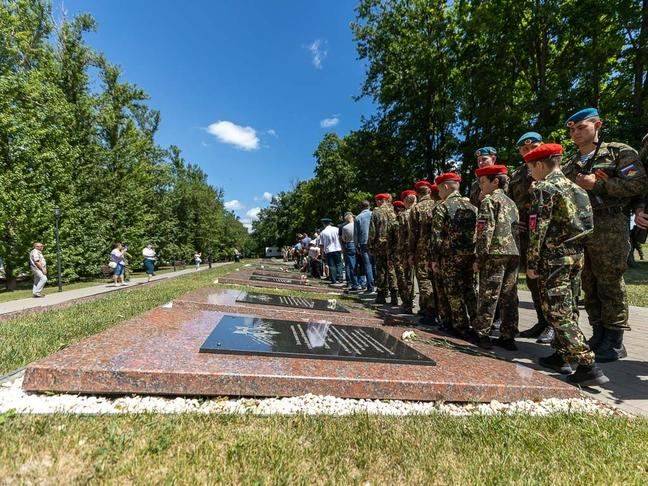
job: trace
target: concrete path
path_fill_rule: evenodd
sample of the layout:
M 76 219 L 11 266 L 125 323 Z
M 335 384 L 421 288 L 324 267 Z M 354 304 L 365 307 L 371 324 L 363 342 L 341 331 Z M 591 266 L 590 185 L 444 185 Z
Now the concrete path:
M 56 293 L 49 294 L 42 298 L 26 298 L 0 303 L 0 316 L 41 308 L 46 308 L 93 296 L 130 288 L 147 283 L 147 277 L 131 278 L 125 286 L 114 287 L 114 284 L 102 284 Z M 174 272 L 169 272 L 154 276 L 151 281 L 156 281 L 168 279 L 208 269 L 208 265 L 202 265 L 199 271 L 192 267 Z M 224 265 L 230 262 L 212 263 L 213 268 Z
M 635 415 L 648 416 L 648 308 L 630 306 L 630 324 L 633 330 L 624 334 L 624 342 L 628 353 L 627 357 L 617 362 L 599 364 L 609 378 L 610 382 L 602 387 L 592 388 L 584 391 L 593 397 Z M 532 339 L 519 339 L 519 350 L 516 354 L 503 351 L 497 353 L 507 357 L 514 357 L 516 361 L 526 363 L 537 362 L 537 357 L 550 355 L 552 351 L 549 346 L 537 344 Z M 520 290 L 520 331 L 529 328 L 537 321 L 533 306 L 530 292 Z M 591 327 L 588 322 L 586 312 L 581 309 L 580 318 L 581 329 L 587 337 L 591 337 Z

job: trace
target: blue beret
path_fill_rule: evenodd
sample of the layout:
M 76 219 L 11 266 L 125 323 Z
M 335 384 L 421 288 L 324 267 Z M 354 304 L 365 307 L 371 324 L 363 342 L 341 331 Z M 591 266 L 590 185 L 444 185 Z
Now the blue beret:
M 475 152 L 475 156 L 477 157 L 483 155 L 497 155 L 497 151 L 495 148 L 488 146 L 479 149 Z
M 573 124 L 592 117 L 598 117 L 599 115 L 597 108 L 585 108 L 575 113 L 567 120 L 566 125 L 569 126 L 573 125 Z
M 539 133 L 535 132 L 527 132 L 520 137 L 517 142 L 517 146 L 520 147 L 526 144 L 534 143 L 543 141 L 542 137 Z

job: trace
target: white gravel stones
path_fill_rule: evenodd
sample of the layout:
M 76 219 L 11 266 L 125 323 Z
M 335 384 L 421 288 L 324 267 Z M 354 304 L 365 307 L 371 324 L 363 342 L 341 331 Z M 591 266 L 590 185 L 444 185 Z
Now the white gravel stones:
M 134 396 L 114 398 L 67 394 L 27 394 L 22 389 L 23 374 L 19 374 L 16 378 L 0 384 L 0 413 L 11 411 L 28 414 L 44 414 L 61 413 L 84 414 L 159 413 L 248 414 L 261 415 L 333 415 L 340 416 L 360 413 L 364 414 L 396 416 L 442 414 L 457 416 L 480 415 L 505 415 L 524 414 L 538 416 L 567 413 L 578 413 L 604 415 L 613 415 L 621 413 L 593 399 L 549 399 L 538 402 L 522 401 L 506 404 L 495 401 L 483 404 L 458 404 L 435 402 L 416 402 L 346 399 L 329 396 L 308 395 L 287 398 L 243 399 L 214 398 L 208 399 L 151 397 L 147 396 Z

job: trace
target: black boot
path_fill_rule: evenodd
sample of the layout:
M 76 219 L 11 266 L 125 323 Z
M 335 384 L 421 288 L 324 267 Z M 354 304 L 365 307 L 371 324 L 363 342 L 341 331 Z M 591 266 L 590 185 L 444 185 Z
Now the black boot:
M 562 374 L 571 374 L 573 370 L 569 364 L 564 360 L 560 354 L 555 353 L 547 357 L 543 357 L 539 358 L 538 363 L 542 366 L 556 371 Z
M 486 335 L 479 335 L 474 343 L 479 347 L 486 350 L 492 350 L 493 348 L 493 344 L 490 337 Z
M 524 331 L 520 332 L 519 336 L 525 338 L 537 338 L 543 332 L 547 325 L 546 323 L 537 322 L 533 327 Z
M 593 326 L 593 333 L 592 337 L 588 341 L 588 345 L 593 352 L 596 352 L 602 343 L 603 339 L 605 335 L 605 329 L 602 325 Z
M 394 290 L 393 290 L 391 291 L 390 292 L 390 302 L 392 307 L 398 306 L 398 292 Z
M 616 330 L 606 329 L 602 340 L 600 346 L 596 349 L 595 354 L 596 362 L 612 362 L 627 357 L 627 352 L 623 343 L 623 337 L 624 331 L 620 330 Z
M 571 375 L 567 377 L 567 381 L 572 384 L 582 386 L 589 386 L 600 385 L 610 382 L 609 378 L 605 376 L 601 369 L 594 364 L 592 365 L 587 365 L 579 364 L 575 372 Z
M 517 351 L 518 349 L 516 344 L 514 338 L 506 338 L 502 336 L 501 336 L 495 340 L 494 343 L 496 346 L 501 347 L 509 351 Z
M 380 304 L 380 305 L 388 303 L 386 301 L 386 299 L 385 294 L 379 292 L 374 303 L 376 304 Z

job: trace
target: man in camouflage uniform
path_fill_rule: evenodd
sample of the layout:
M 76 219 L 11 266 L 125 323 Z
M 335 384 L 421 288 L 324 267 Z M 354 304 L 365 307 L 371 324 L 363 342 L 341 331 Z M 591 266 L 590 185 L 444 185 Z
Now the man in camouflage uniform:
M 469 337 L 471 319 L 476 315 L 476 298 L 473 265 L 475 260 L 474 237 L 477 211 L 467 198 L 461 196 L 459 192 L 460 176 L 452 172 L 439 175 L 435 181 L 438 187 L 441 200 L 432 220 L 432 255 L 438 255 L 439 260 L 432 263 L 434 272 L 440 272 L 450 312 L 450 331 L 457 336 L 465 339 Z
M 623 274 L 627 268 L 627 258 L 630 247 L 629 238 L 629 207 L 634 198 L 644 194 L 648 180 L 645 170 L 635 150 L 625 144 L 613 142 L 602 142 L 599 135 L 602 124 L 597 109 L 588 108 L 575 113 L 567 122 L 572 139 L 578 148 L 578 152 L 564 166 L 564 175 L 588 192 L 594 215 L 594 231 L 585 243 L 585 260 L 582 278 L 586 310 L 594 332 L 590 344 L 595 353 L 597 361 L 604 362 L 614 361 L 627 355 L 623 342 L 623 333 L 628 329 L 628 304 Z
M 410 248 L 411 262 L 414 266 L 419 289 L 419 312 L 422 316 L 422 323 L 432 324 L 436 322 L 437 316 L 434 293 L 429 257 L 430 253 L 431 227 L 432 212 L 437 202 L 431 197 L 432 185 L 428 180 L 420 180 L 414 185 L 419 201 L 410 209 L 411 229 Z
M 525 155 L 524 159 L 533 178 L 538 182 L 533 186 L 532 199 L 528 225 L 529 235 L 529 246 L 527 260 L 527 276 L 531 279 L 538 279 L 544 314 L 555 330 L 555 353 L 539 360 L 540 365 L 565 373 L 571 373 L 569 362 L 578 363 L 577 371 L 568 377 L 569 382 L 583 386 L 600 385 L 610 381 L 594 363 L 594 357 L 578 325 L 577 297 L 580 289 L 580 275 L 584 261 L 584 241 L 593 228 L 592 210 L 586 192 L 567 179 L 560 169 L 563 147 L 557 144 L 544 144 Z
M 410 214 L 411 208 L 416 202 L 416 191 L 412 190 L 408 190 L 401 192 L 401 200 L 404 208 L 397 214 L 398 230 L 396 253 L 400 265 L 396 270 L 400 297 L 402 301 L 403 312 L 409 314 L 413 313 L 414 286 L 414 269 L 412 263 L 413 259 L 410 258 L 409 247 L 412 232 Z
M 518 212 L 516 204 L 504 193 L 508 182 L 506 165 L 494 165 L 475 170 L 480 184 L 483 197 L 480 205 L 476 228 L 476 254 L 475 271 L 479 273 L 479 288 L 477 316 L 473 323 L 473 327 L 476 332 L 478 346 L 487 349 L 492 349 L 490 333 L 498 302 L 501 310 L 500 336 L 494 343 L 511 351 L 518 350 L 514 340 L 518 330 L 518 305 L 517 284 L 519 265 L 518 222 Z
M 516 204 L 519 212 L 520 262 L 521 271 L 526 271 L 526 256 L 528 245 L 528 232 L 526 226 L 528 219 L 528 213 L 531 203 L 531 195 L 530 190 L 533 181 L 524 162 L 513 172 L 509 185 L 509 195 Z M 553 329 L 548 323 L 542 312 L 540 297 L 537 280 L 528 280 L 527 285 L 531 293 L 537 317 L 537 323 L 531 328 L 521 332 L 519 336 L 527 338 L 538 338 L 537 343 L 550 344 L 554 337 Z M 543 140 L 541 135 L 536 132 L 527 132 L 520 137 L 517 142 L 518 151 L 522 157 L 527 153 L 541 145 Z
M 376 272 L 375 281 L 377 292 L 376 304 L 386 304 L 386 297 L 389 290 L 392 305 L 397 305 L 398 297 L 397 281 L 394 266 L 394 262 L 391 254 L 392 250 L 389 246 L 390 233 L 394 229 L 391 227 L 395 224 L 396 216 L 391 202 L 392 198 L 390 194 L 383 193 L 375 195 L 376 207 L 371 216 L 368 240 L 368 249 L 374 255 Z
M 488 167 L 496 164 L 497 158 L 497 152 L 495 148 L 489 146 L 478 149 L 475 153 L 478 168 Z M 471 185 L 469 197 L 471 203 L 478 208 L 481 200 L 481 188 L 478 180 L 475 180 Z

